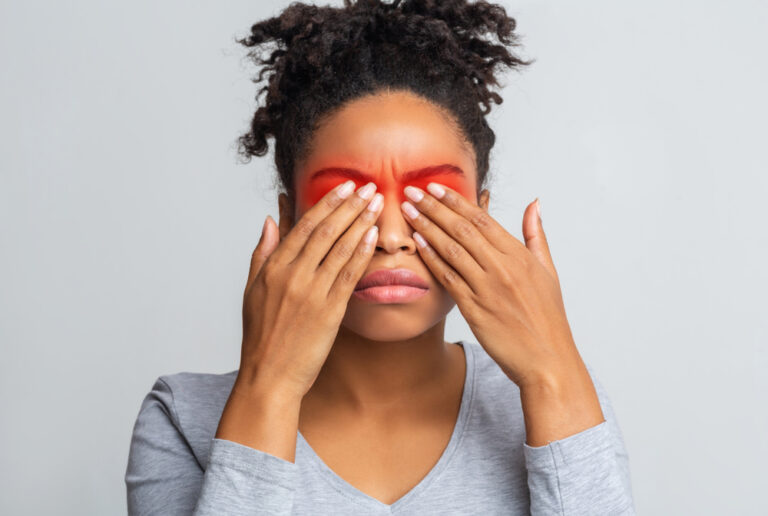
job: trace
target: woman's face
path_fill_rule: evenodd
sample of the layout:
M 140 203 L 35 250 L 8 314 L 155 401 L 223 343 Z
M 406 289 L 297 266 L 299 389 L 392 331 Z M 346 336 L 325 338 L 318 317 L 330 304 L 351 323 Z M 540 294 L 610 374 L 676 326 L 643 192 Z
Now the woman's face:
M 455 127 L 450 123 L 436 106 L 409 92 L 396 91 L 377 94 L 354 100 L 326 120 L 314 134 L 310 147 L 311 151 L 303 163 L 298 164 L 295 176 L 296 206 L 289 207 L 285 195 L 281 194 L 281 218 L 293 207 L 292 226 L 313 205 L 335 186 L 349 179 L 355 180 L 358 188 L 372 180 L 384 198 L 384 205 L 376 224 L 379 229 L 377 247 L 363 275 L 382 269 L 407 268 L 425 280 L 430 287 L 424 296 L 406 302 L 378 302 L 351 296 L 341 325 L 363 337 L 379 341 L 405 340 L 420 335 L 441 321 L 456 303 L 432 274 L 418 253 L 412 229 L 401 210 L 400 204 L 406 200 L 402 189 L 407 185 L 413 185 L 425 190 L 430 181 L 442 183 L 459 192 L 473 203 L 478 205 L 475 160 L 471 145 L 460 138 Z M 487 210 L 488 193 L 485 189 L 481 194 L 480 205 Z

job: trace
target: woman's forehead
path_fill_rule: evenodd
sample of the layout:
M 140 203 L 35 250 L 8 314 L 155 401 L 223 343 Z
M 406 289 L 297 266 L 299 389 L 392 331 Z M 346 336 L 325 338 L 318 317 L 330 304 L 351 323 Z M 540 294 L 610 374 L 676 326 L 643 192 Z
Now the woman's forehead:
M 402 174 L 419 168 L 449 164 L 458 168 L 471 177 L 475 177 L 474 156 L 454 126 L 436 106 L 406 93 L 391 93 L 368 97 L 351 102 L 324 120 L 313 135 L 309 153 L 299 168 L 296 180 L 307 181 L 318 170 L 330 167 L 339 167 L 361 170 L 382 179 L 386 177 L 396 179 Z

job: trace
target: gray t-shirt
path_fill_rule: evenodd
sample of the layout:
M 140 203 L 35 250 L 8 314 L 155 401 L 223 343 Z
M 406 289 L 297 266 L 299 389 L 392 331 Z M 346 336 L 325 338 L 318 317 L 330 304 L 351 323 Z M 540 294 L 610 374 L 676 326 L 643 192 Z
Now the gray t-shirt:
M 634 515 L 628 460 L 623 439 L 605 390 L 587 366 L 597 391 L 606 421 L 581 432 L 540 447 L 527 446 L 519 389 L 477 342 L 461 341 L 467 362 L 465 382 L 458 418 L 448 445 L 430 472 L 411 490 L 392 504 L 385 504 L 353 487 L 327 466 L 298 432 L 295 463 L 228 440 L 214 438 L 218 423 L 237 373 L 209 374 L 183 372 L 159 377 L 143 402 L 134 426 L 125 478 L 129 514 L 208 515 L 296 514 L 307 515 L 439 515 L 525 515 Z

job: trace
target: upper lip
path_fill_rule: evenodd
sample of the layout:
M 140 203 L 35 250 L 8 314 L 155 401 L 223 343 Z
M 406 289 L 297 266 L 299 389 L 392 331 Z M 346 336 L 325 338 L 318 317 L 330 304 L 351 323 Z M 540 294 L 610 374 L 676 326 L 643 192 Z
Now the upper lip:
M 429 288 L 428 283 L 422 278 L 410 270 L 403 268 L 397 268 L 393 269 L 380 269 L 370 273 L 361 279 L 356 286 L 355 290 L 359 290 L 375 286 L 398 285 L 403 285 L 427 289 Z

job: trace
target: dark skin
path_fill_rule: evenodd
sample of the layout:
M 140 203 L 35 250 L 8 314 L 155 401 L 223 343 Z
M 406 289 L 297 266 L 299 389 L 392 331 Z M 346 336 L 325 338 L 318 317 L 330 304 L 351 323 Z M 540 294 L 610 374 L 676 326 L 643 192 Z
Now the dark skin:
M 265 257 L 293 232 L 297 222 L 311 208 L 312 173 L 325 167 L 348 167 L 365 173 L 383 196 L 383 206 L 374 221 L 379 233 L 364 273 L 396 266 L 406 267 L 430 282 L 429 294 L 413 302 L 396 304 L 369 303 L 349 297 L 344 316 L 324 361 L 311 382 L 291 382 L 291 388 L 273 389 L 278 376 L 260 382 L 237 379 L 235 392 L 224 411 L 217 435 L 294 461 L 297 429 L 332 471 L 361 491 L 389 505 L 407 493 L 433 468 L 451 438 L 460 406 L 465 372 L 463 349 L 444 340 L 445 317 L 455 303 L 484 349 L 520 389 L 528 445 L 538 447 L 600 424 L 604 419 L 594 387 L 572 339 L 557 278 L 535 202 L 528 205 L 523 218 L 524 243 L 516 239 L 488 214 L 489 190 L 478 192 L 474 155 L 451 121 L 438 107 L 410 93 L 395 90 L 350 102 L 322 124 L 313 137 L 310 156 L 296 167 L 297 200 L 281 194 L 279 229 L 267 222 L 262 252 Z M 403 181 L 405 171 L 451 163 L 462 170 L 461 178 L 437 176 L 421 182 Z M 285 350 L 266 346 L 262 336 L 258 353 L 262 371 Z M 283 371 L 299 365 L 288 355 L 280 358 Z M 419 245 L 419 234 L 429 245 Z M 433 185 L 443 186 L 443 196 Z M 416 207 L 417 217 L 407 214 Z

